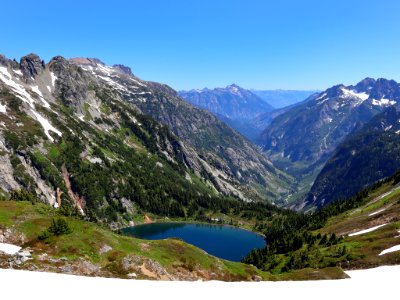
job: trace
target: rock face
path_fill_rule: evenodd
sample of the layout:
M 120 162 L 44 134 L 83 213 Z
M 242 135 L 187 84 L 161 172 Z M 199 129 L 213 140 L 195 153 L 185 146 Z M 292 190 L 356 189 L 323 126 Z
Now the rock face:
M 20 68 L 22 72 L 27 80 L 33 79 L 44 70 L 45 66 L 44 62 L 40 59 L 40 57 L 35 54 L 29 54 L 29 55 L 22 57 L 20 63 Z
M 133 76 L 133 74 L 131 68 L 121 64 L 115 64 L 114 66 L 113 64 L 113 69 L 115 69 L 115 70 L 120 72 L 121 73 L 126 75 Z

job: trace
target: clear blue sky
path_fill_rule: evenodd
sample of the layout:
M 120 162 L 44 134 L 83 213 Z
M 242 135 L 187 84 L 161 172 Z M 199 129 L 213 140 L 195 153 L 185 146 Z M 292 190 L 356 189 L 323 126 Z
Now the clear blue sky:
M 246 88 L 269 89 L 323 89 L 338 83 L 353 84 L 365 77 L 384 77 L 400 81 L 400 1 L 392 0 L 363 1 L 341 0 L 241 0 L 150 0 L 134 1 L 47 0 L 25 1 L 14 0 L 1 2 L 1 43 L 0 52 L 11 58 L 18 58 L 33 51 L 47 61 L 56 54 L 66 57 L 98 57 L 107 64 L 121 63 L 130 66 L 135 74 L 144 79 L 166 83 L 177 89 L 183 89 L 224 86 L 234 82 Z

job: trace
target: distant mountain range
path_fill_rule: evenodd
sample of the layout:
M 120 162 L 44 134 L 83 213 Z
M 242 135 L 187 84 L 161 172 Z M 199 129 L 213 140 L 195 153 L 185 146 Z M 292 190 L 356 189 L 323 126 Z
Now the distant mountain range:
M 180 91 L 179 95 L 190 103 L 197 107 L 202 108 L 210 112 L 245 136 L 250 139 L 255 139 L 261 131 L 252 125 L 252 120 L 265 113 L 273 111 L 275 109 L 259 97 L 250 91 L 240 87 L 237 85 L 233 84 L 223 88 L 207 89 L 184 91 Z
M 306 99 L 311 95 L 320 92 L 317 90 L 283 90 L 279 89 L 275 90 L 261 90 L 251 89 L 250 91 L 256 95 L 275 108 L 278 109 L 293 105 Z

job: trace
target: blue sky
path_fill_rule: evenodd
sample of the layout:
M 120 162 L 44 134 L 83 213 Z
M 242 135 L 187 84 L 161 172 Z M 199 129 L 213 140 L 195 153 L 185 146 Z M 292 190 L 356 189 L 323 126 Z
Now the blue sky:
M 0 52 L 11 58 L 18 58 L 33 51 L 47 61 L 56 54 L 66 57 L 96 57 L 109 64 L 121 63 L 130 66 L 135 74 L 144 79 L 166 83 L 177 89 L 225 86 L 233 82 L 247 88 L 266 89 L 323 89 L 338 83 L 353 84 L 365 77 L 384 77 L 400 81 L 400 1 L 303 0 L 281 1 L 257 0 L 185 0 L 100 1 L 52 0 L 21 1 L 13 0 L 1 4 L 1 43 Z

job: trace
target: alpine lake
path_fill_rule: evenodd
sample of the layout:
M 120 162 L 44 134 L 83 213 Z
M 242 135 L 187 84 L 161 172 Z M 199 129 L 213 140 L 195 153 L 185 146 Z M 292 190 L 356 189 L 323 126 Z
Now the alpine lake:
M 253 232 L 246 230 L 226 225 L 219 225 L 199 223 L 188 223 L 172 222 L 170 223 L 156 223 L 146 224 L 125 228 L 122 231 L 123 234 L 137 238 L 149 240 L 157 240 L 171 238 L 177 238 L 200 248 L 212 255 L 227 260 L 238 262 L 254 248 L 263 248 L 266 243 L 262 236 Z

